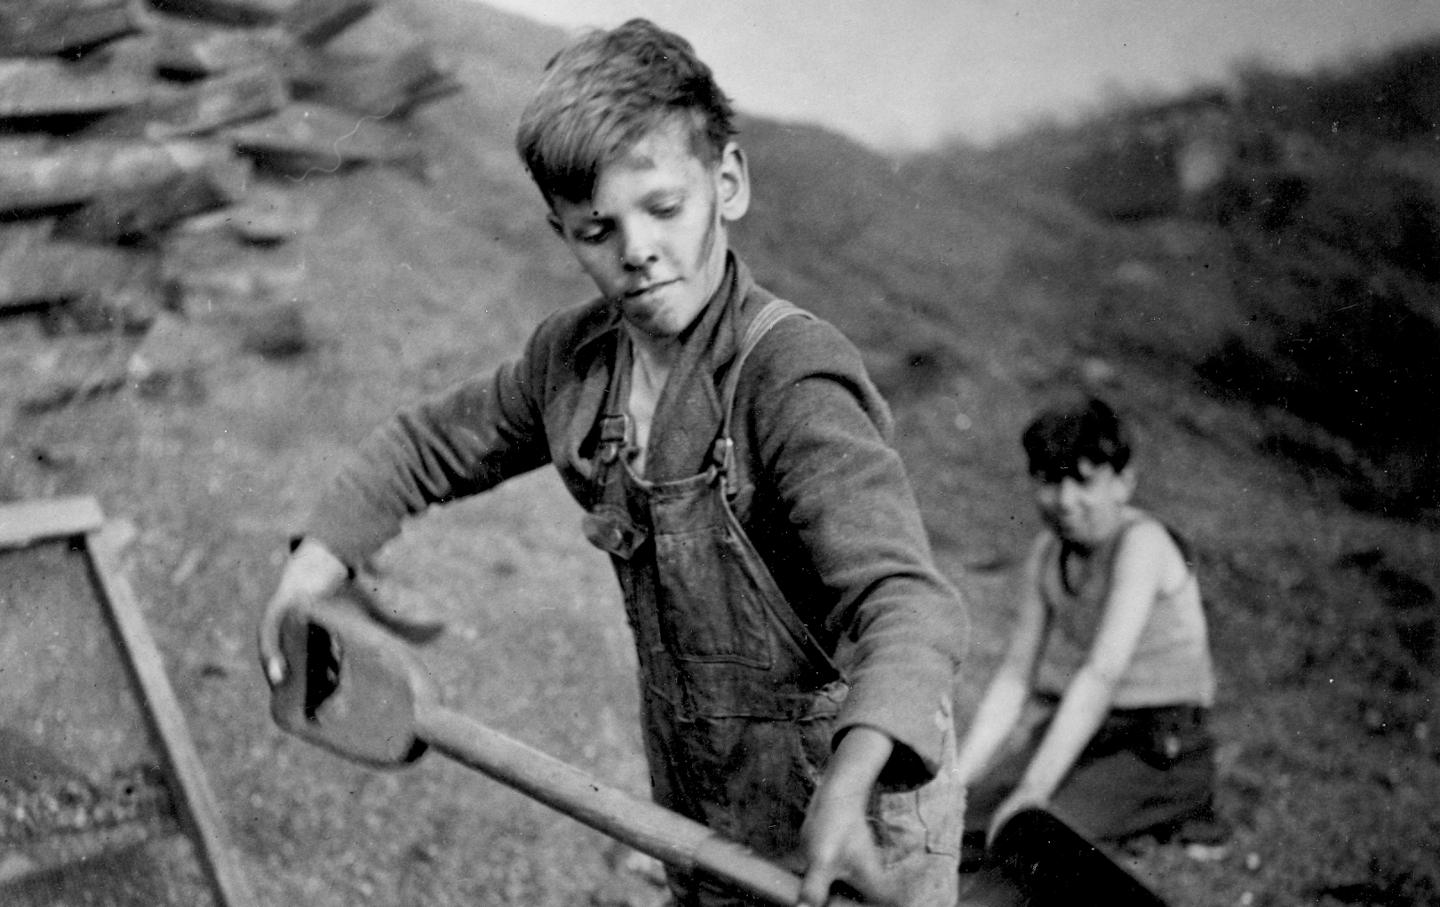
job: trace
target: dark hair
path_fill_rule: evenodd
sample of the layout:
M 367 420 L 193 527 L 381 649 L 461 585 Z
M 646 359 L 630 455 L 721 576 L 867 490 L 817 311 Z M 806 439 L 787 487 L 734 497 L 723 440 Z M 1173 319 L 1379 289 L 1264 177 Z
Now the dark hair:
M 549 205 L 557 199 L 581 203 L 592 196 L 601 168 L 617 159 L 646 134 L 677 117 L 689 128 L 693 153 L 708 164 L 717 163 L 734 132 L 732 104 L 717 85 L 710 70 L 685 39 L 638 17 L 608 31 L 592 30 L 555 55 L 547 65 L 541 84 L 523 113 L 516 137 L 517 152 Z
M 1031 476 L 1048 483 L 1058 482 L 1065 477 L 1078 477 L 1079 463 L 1083 460 L 1097 466 L 1109 464 L 1117 473 L 1125 468 L 1131 457 L 1130 433 L 1112 408 L 1102 400 L 1091 397 L 1079 401 L 1054 405 L 1043 410 L 1023 431 L 1022 440 Z

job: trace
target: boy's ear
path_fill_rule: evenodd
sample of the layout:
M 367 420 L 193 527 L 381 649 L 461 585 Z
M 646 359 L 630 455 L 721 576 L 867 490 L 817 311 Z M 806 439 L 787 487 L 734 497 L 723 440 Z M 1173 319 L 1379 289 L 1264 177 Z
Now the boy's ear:
M 721 216 L 726 220 L 732 221 L 740 219 L 747 212 L 750 201 L 750 187 L 748 171 L 748 164 L 745 154 L 738 144 L 732 141 L 726 145 L 716 170 L 717 189 Z

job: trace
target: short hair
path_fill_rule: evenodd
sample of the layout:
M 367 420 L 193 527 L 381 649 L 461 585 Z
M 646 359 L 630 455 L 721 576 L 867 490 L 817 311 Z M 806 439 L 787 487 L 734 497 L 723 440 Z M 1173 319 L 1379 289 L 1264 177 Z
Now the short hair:
M 1087 397 L 1080 400 L 1056 404 L 1042 410 L 1024 430 L 1021 441 L 1027 456 L 1029 472 L 1032 477 L 1047 483 L 1057 483 L 1064 477 L 1078 478 L 1080 461 L 1087 461 L 1096 466 L 1109 465 L 1118 473 L 1130 462 L 1132 450 L 1130 432 L 1113 409 L 1101 399 Z
M 687 40 L 638 17 L 610 30 L 591 30 L 555 55 L 548 63 L 539 88 L 522 115 L 516 137 L 517 152 L 549 205 L 557 199 L 578 203 L 591 198 L 601 169 L 627 152 L 639 139 L 678 116 L 687 120 L 693 152 L 709 165 L 718 162 L 729 140 L 736 134 L 732 105 Z

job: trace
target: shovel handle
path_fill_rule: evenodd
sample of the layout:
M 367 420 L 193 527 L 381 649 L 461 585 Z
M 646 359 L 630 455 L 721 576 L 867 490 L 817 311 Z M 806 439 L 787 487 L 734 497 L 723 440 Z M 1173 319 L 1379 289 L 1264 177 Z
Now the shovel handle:
M 583 771 L 434 702 L 416 702 L 416 729 L 420 738 L 445 755 L 638 850 L 684 871 L 701 871 L 740 887 L 775 904 L 794 905 L 800 897 L 800 877 L 737 843 L 721 837 L 703 825 L 655 804 L 604 784 Z M 861 907 L 856 901 L 832 894 L 826 907 Z
M 405 645 L 375 623 L 353 600 L 322 600 L 290 609 L 281 622 L 281 643 L 291 667 L 285 681 L 272 690 L 272 713 L 279 726 L 335 753 L 377 767 L 397 767 L 414 762 L 429 747 L 650 856 L 685 871 L 702 871 L 776 904 L 793 905 L 799 900 L 801 881 L 797 875 L 692 820 L 652 802 L 607 786 L 580 770 L 444 706 L 430 675 Z M 860 907 L 852 900 L 832 895 L 826 907 Z

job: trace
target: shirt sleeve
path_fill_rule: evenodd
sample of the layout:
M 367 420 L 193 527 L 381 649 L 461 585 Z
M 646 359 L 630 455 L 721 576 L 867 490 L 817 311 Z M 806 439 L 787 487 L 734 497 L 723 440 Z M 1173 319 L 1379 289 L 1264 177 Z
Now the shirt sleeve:
M 323 488 L 304 531 L 353 567 L 399 533 L 402 521 L 428 507 L 489 489 L 505 479 L 542 466 L 550 460 L 540 410 L 530 388 L 536 386 L 531 349 L 525 355 L 496 369 L 492 374 L 466 380 L 439 395 L 399 411 L 366 437 Z
M 967 613 L 957 590 L 935 566 L 919 510 L 899 455 L 889 442 L 890 413 L 865 373 L 858 351 L 832 325 L 792 317 L 778 324 L 755 351 L 742 378 L 738 406 L 746 406 L 757 441 L 756 498 L 770 498 L 796 551 L 775 551 L 772 566 L 800 561 L 814 591 L 791 603 L 806 622 L 835 644 L 837 659 L 851 686 L 835 736 L 859 724 L 880 729 L 897 744 L 881 782 L 902 785 L 924 783 L 939 769 L 947 735 L 954 735 L 952 704 L 954 677 L 967 636 Z

